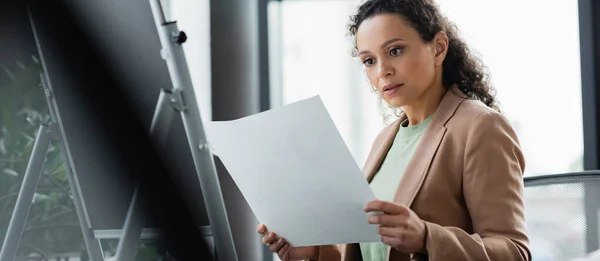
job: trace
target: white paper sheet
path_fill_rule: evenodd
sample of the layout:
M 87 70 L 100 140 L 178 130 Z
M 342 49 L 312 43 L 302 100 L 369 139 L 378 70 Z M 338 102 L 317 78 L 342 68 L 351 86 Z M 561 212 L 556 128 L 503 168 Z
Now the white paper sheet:
M 374 195 L 329 115 L 319 95 L 292 104 L 233 121 L 210 122 L 205 126 L 208 140 L 213 150 L 223 163 L 249 204 L 259 221 L 266 225 L 268 229 L 287 239 L 294 246 L 302 246 L 380 241 L 380 237 L 376 232 L 376 225 L 367 224 L 368 214 L 362 211 L 367 202 L 377 199 Z

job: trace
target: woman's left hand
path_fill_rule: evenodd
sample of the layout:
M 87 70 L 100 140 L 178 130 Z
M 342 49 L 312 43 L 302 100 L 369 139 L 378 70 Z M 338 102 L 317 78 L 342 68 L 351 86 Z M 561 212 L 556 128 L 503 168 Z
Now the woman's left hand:
M 368 219 L 369 224 L 378 224 L 377 232 L 382 236 L 382 243 L 390 246 L 399 251 L 406 253 L 414 253 L 423 250 L 425 246 L 426 227 L 424 222 L 410 209 L 404 206 L 391 202 L 376 200 L 368 203 L 365 207 L 365 212 L 381 212 L 384 214 L 371 214 Z

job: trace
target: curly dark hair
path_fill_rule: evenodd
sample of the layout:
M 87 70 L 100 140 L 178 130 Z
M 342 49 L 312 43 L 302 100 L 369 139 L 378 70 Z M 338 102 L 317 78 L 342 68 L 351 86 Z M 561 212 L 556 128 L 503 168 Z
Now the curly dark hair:
M 398 14 L 408 22 L 420 35 L 423 41 L 431 42 L 437 33 L 444 31 L 448 37 L 448 50 L 443 65 L 443 73 L 442 78 L 443 84 L 447 89 L 456 84 L 461 91 L 471 98 L 479 100 L 492 109 L 500 111 L 495 95 L 495 91 L 492 87 L 485 67 L 480 59 L 472 52 L 464 41 L 459 37 L 457 28 L 440 11 L 434 0 L 367 0 L 360 5 L 355 15 L 350 17 L 349 33 L 354 39 L 354 47 L 353 56 L 357 56 L 356 37 L 357 31 L 362 22 L 367 19 L 379 14 Z

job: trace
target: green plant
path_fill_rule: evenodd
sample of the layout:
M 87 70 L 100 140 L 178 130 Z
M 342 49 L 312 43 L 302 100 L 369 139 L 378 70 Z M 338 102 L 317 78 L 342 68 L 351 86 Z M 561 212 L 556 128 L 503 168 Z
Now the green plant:
M 5 63 L 1 68 L 0 72 L 10 79 L 9 84 L 0 87 L 0 241 L 3 241 L 11 216 L 38 130 L 39 126 L 50 121 L 46 100 L 39 76 L 42 69 L 35 56 L 30 63 L 16 62 L 18 72 L 13 72 Z M 78 251 L 82 251 L 84 246 L 81 232 L 71 195 L 65 166 L 62 160 L 59 147 L 54 141 L 49 147 L 31 208 L 20 244 L 18 255 L 26 255 L 34 253 L 44 256 L 50 253 L 58 253 Z
M 40 125 L 51 122 L 48 106 L 40 79 L 42 68 L 37 59 L 33 57 L 32 61 L 26 65 L 21 62 L 16 63 L 19 70 L 15 72 L 11 71 L 6 65 L 0 64 L 0 74 L 9 78 L 9 84 L 0 86 L 0 244 L 4 240 L 35 140 Z M 47 260 L 52 255 L 69 252 L 82 252 L 82 260 L 86 260 L 85 246 L 74 204 L 72 198 L 71 190 L 58 141 L 53 141 L 49 146 L 34 198 L 19 247 L 17 256 L 27 256 L 33 254 Z M 136 259 L 141 261 L 160 260 L 164 253 L 157 250 L 156 245 L 143 243 L 140 247 Z M 105 251 L 114 253 L 117 244 L 108 244 L 104 241 Z

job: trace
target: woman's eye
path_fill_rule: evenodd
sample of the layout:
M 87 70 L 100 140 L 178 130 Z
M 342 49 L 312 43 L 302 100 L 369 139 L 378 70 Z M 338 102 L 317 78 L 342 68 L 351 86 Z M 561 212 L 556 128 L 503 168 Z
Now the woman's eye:
M 369 59 L 365 59 L 363 62 L 363 64 L 367 65 L 368 66 L 373 64 L 374 63 L 372 58 L 367 58 Z
M 400 48 L 392 48 L 390 51 L 390 55 L 392 56 L 396 56 L 400 54 L 402 49 Z

